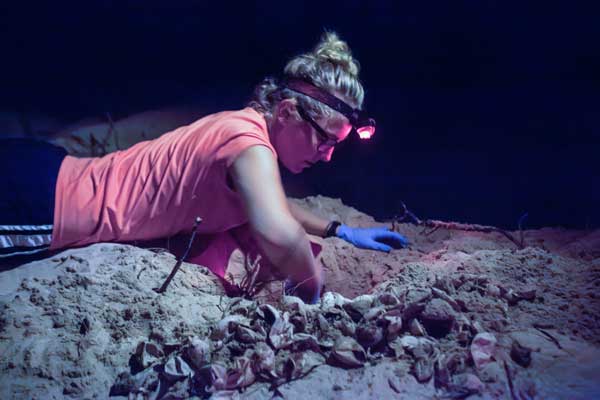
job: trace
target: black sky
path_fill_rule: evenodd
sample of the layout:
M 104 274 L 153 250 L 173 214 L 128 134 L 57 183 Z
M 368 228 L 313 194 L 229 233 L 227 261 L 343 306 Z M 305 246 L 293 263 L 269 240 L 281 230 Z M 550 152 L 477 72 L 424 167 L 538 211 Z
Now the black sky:
M 243 107 L 254 84 L 266 75 L 278 73 L 289 58 L 314 46 L 324 28 L 335 30 L 348 42 L 362 65 L 361 77 L 367 89 L 366 107 L 378 121 L 378 133 L 369 144 L 352 140 L 334 155 L 334 161 L 297 177 L 285 176 L 291 194 L 321 193 L 339 198 L 382 219 L 393 216 L 401 199 L 423 218 L 451 219 L 514 228 L 519 215 L 529 211 L 528 226 L 600 227 L 599 151 L 600 133 L 600 11 L 595 2 L 559 1 L 442 1 L 408 2 L 374 1 L 314 2 L 243 2 L 147 1 L 27 2 L 1 5 L 0 43 L 2 49 L 0 110 L 39 111 L 68 122 L 108 111 L 117 116 L 173 104 L 196 103 L 211 111 Z

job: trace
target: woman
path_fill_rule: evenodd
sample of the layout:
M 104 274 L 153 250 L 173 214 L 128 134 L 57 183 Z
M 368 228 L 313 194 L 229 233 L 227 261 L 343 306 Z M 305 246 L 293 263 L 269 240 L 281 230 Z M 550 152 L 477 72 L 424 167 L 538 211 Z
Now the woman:
M 190 231 L 196 215 L 204 219 L 197 232 L 206 235 L 220 235 L 248 225 L 260 252 L 281 275 L 289 278 L 296 288 L 295 294 L 309 302 L 317 302 L 323 282 L 322 270 L 315 260 L 307 235 L 337 236 L 359 247 L 387 251 L 392 250 L 384 241 L 396 247 L 406 246 L 406 240 L 396 233 L 380 228 L 364 229 L 348 227 L 335 221 L 326 221 L 293 204 L 287 202 L 279 174 L 278 161 L 294 174 L 320 161 L 329 162 L 336 144 L 344 140 L 358 127 L 368 135 L 374 132 L 374 122 L 360 117 L 364 91 L 358 79 L 358 63 L 353 59 L 348 46 L 333 33 L 326 33 L 313 51 L 294 58 L 285 67 L 282 80 L 267 78 L 255 90 L 254 97 L 246 109 L 214 114 L 165 134 L 154 140 L 139 143 L 128 149 L 97 158 L 64 157 L 54 149 L 48 150 L 45 170 L 51 176 L 46 191 L 55 195 L 31 201 L 31 188 L 22 191 L 29 199 L 26 207 L 47 212 L 33 221 L 2 212 L 4 247 L 17 246 L 3 251 L 5 255 L 28 249 L 24 238 L 37 236 L 30 251 L 49 245 L 52 250 L 104 241 L 127 242 L 169 237 Z M 212 270 L 221 268 L 212 264 Z

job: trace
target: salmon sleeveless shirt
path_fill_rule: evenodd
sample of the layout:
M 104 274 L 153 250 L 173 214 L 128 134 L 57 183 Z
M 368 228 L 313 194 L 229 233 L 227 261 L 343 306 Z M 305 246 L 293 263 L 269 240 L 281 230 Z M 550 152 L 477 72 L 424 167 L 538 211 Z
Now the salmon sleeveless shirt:
M 154 140 L 141 142 L 126 150 L 115 152 L 100 158 L 79 158 L 67 156 L 61 164 L 56 185 L 54 223 L 51 249 L 84 245 L 97 242 L 121 242 L 159 238 L 191 231 L 196 215 L 204 219 L 197 230 L 201 233 L 218 233 L 246 223 L 247 218 L 240 196 L 227 186 L 227 170 L 241 153 L 251 146 L 260 145 L 268 147 L 278 157 L 269 140 L 266 122 L 263 116 L 250 107 L 237 111 L 227 111 L 207 116 L 189 125 L 178 128 Z

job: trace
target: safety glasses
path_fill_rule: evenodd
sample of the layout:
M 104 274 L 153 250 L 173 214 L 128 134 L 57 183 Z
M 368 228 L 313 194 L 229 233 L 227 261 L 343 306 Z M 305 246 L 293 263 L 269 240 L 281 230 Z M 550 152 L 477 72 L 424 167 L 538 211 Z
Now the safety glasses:
M 339 139 L 334 139 L 322 128 L 310 117 L 304 108 L 298 105 L 296 107 L 302 119 L 306 121 L 314 128 L 318 135 L 321 141 L 316 149 L 320 152 L 325 152 L 334 147 L 339 143 Z
M 353 108 L 340 99 L 335 96 L 305 80 L 294 78 L 288 78 L 283 81 L 283 86 L 288 89 L 305 95 L 324 104 L 346 116 L 353 128 L 361 139 L 369 139 L 374 135 L 376 124 L 374 119 L 367 116 L 364 111 Z M 301 115 L 306 120 L 321 134 L 325 133 L 322 129 L 311 119 Z

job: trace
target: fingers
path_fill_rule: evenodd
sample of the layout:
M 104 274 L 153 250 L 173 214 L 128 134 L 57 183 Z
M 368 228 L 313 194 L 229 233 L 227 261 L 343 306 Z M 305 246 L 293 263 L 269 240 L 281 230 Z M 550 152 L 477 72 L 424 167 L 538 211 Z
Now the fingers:
M 382 227 L 372 228 L 351 228 L 343 225 L 338 230 L 338 237 L 360 248 L 380 251 L 389 252 L 393 249 L 400 249 L 410 245 L 409 241 L 403 236 L 398 233 Z M 344 229 L 340 231 L 343 226 Z
M 287 296 L 293 295 L 296 284 L 294 284 L 292 280 L 289 278 L 285 279 L 284 290 L 285 295 L 289 295 Z
M 371 241 L 366 248 L 370 249 L 384 252 L 388 253 L 393 249 L 390 246 L 380 242 L 375 241 Z
M 404 247 L 409 245 L 408 240 L 403 236 L 395 232 L 387 230 L 382 229 L 374 234 L 374 239 L 380 242 L 382 241 L 388 243 L 396 248 Z
M 322 286 L 322 282 L 318 283 L 316 286 L 309 281 L 304 281 L 297 284 L 293 279 L 289 278 L 285 280 L 284 291 L 285 295 L 290 296 L 294 296 L 298 297 L 303 300 L 307 304 L 315 304 L 319 302 L 321 293 Z

